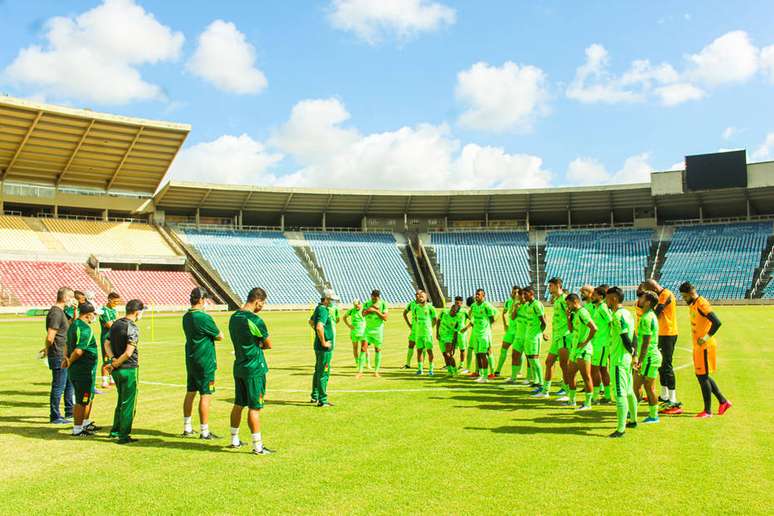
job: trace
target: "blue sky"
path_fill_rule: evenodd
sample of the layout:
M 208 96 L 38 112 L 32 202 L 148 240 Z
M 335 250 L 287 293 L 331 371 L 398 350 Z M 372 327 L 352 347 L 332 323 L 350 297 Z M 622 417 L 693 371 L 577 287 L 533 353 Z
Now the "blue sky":
M 0 0 L 0 93 L 109 112 L 190 123 L 194 128 L 171 174 L 178 179 L 241 183 L 380 188 L 455 188 L 530 187 L 646 181 L 649 171 L 676 167 L 684 155 L 728 148 L 748 148 L 748 161 L 774 159 L 774 3 L 769 1 L 621 2 L 394 0 L 348 0 L 281 2 L 63 1 Z

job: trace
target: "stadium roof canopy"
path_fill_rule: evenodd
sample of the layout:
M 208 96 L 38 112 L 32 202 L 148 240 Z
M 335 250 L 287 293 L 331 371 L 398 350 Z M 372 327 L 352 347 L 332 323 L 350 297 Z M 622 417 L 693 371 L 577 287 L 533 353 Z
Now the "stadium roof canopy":
M 410 216 L 477 215 L 483 214 L 508 216 L 517 213 L 558 211 L 609 208 L 627 208 L 653 205 L 650 184 L 538 189 L 451 191 L 412 191 L 324 189 L 243 186 L 180 182 L 169 182 L 155 196 L 156 207 L 163 209 L 188 209 L 197 207 L 206 210 L 232 212 L 239 210 L 280 213 L 317 213 L 373 215 L 385 215 L 406 214 Z
M 133 118 L 45 104 L 9 97 L 0 97 L 0 181 L 8 181 L 49 185 L 151 193 L 155 192 L 191 129 L 189 125 Z

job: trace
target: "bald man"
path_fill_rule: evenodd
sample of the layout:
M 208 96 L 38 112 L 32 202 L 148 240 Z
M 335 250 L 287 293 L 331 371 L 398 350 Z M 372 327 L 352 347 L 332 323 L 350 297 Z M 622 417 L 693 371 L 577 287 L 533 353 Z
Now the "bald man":
M 677 415 L 684 413 L 676 394 L 676 380 L 672 362 L 678 334 L 677 325 L 676 300 L 675 295 L 669 290 L 660 285 L 655 279 L 649 279 L 641 284 L 641 289 L 655 292 L 658 297 L 658 303 L 654 309 L 658 319 L 659 328 L 658 341 L 658 348 L 662 356 L 662 363 L 659 369 L 659 378 L 661 386 L 661 392 L 659 399 L 661 406 L 660 414 Z

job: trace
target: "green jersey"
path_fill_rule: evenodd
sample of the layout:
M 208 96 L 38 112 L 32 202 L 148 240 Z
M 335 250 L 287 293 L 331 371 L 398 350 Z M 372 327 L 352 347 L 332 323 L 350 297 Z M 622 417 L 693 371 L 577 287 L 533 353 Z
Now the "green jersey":
M 459 340 L 459 334 L 464 327 L 467 321 L 467 316 L 463 309 L 460 308 L 452 317 L 451 313 L 451 309 L 443 309 L 441 312 L 439 324 L 439 340 L 444 343 L 449 343 L 453 341 L 456 334 Z
M 620 306 L 612 315 L 611 325 L 610 366 L 627 366 L 631 365 L 631 354 L 624 345 L 622 335 L 627 335 L 632 343 L 634 336 L 634 319 L 630 311 L 622 306 Z
M 563 291 L 560 296 L 554 298 L 553 303 L 552 328 L 552 337 L 559 337 L 569 334 L 568 321 L 568 309 L 566 301 L 567 293 Z
M 265 340 L 270 336 L 263 319 L 255 313 L 242 310 L 238 310 L 229 319 L 229 332 L 233 345 L 235 357 L 233 373 L 236 378 L 245 379 L 264 375 L 269 371 L 262 347 Z
M 654 357 L 659 354 L 657 343 L 659 328 L 657 316 L 653 310 L 649 310 L 641 315 L 637 329 L 637 352 L 640 362 L 646 358 L 641 356 L 641 353 L 643 340 L 645 336 L 651 336 L 647 352 L 647 356 Z
M 594 305 L 594 312 L 592 312 L 592 319 L 594 320 L 597 330 L 593 338 L 593 343 L 595 347 L 600 346 L 608 346 L 610 339 L 610 334 L 612 317 L 612 313 L 606 303 L 602 302 L 597 305 Z
M 485 337 L 491 334 L 491 318 L 496 317 L 497 311 L 488 301 L 483 301 L 482 303 L 474 302 L 470 309 L 470 317 L 473 323 L 472 330 L 472 335 L 476 335 L 480 337 Z
M 80 349 L 84 352 L 79 359 L 70 366 L 70 374 L 78 376 L 88 375 L 92 373 L 97 363 L 97 356 L 98 350 L 95 337 L 89 324 L 80 319 L 76 319 L 73 324 L 69 327 L 67 335 L 67 356 L 71 355 L 75 349 Z
M 340 320 L 340 311 L 337 305 L 332 302 L 328 307 L 330 319 L 331 319 L 333 334 L 333 339 L 335 342 L 336 330 L 336 326 Z
M 347 311 L 346 315 L 350 318 L 350 323 L 354 331 L 358 333 L 362 333 L 365 328 L 365 319 L 362 313 L 362 308 L 359 310 L 354 307 Z
M 590 332 L 588 325 L 592 318 L 590 313 L 585 306 L 584 306 L 573 313 L 572 325 L 573 327 L 573 341 L 575 345 L 586 340 Z
M 533 299 L 533 300 L 525 304 L 527 308 L 525 313 L 526 319 L 526 338 L 528 339 L 533 338 L 542 333 L 542 329 L 541 318 L 544 317 L 544 306 L 540 301 Z
M 518 302 L 513 299 L 514 298 L 509 298 L 505 303 L 503 309 L 504 314 L 506 322 L 506 329 L 509 331 L 515 331 L 517 328 L 516 321 L 518 320 L 515 318 L 511 318 L 514 303 Z M 517 313 L 518 315 L 518 308 Z
M 319 338 L 316 328 L 318 323 L 323 325 L 323 336 L 325 340 L 333 345 L 333 341 L 335 334 L 333 328 L 333 321 L 330 314 L 330 308 L 322 304 L 318 304 L 311 318 L 314 335 L 314 350 L 319 351 L 328 350 L 332 351 L 332 348 L 324 348 Z
M 528 320 L 529 305 L 526 303 L 521 303 L 517 311 L 516 326 L 516 336 L 522 338 L 526 335 Z
M 212 369 L 216 368 L 216 362 L 215 339 L 220 335 L 220 331 L 216 325 L 211 315 L 200 309 L 189 309 L 184 315 L 182 319 L 182 326 L 186 338 L 185 347 L 185 351 L 186 361 L 191 361 L 199 365 L 205 369 Z
M 75 311 L 75 307 L 71 305 L 66 305 L 63 310 L 68 319 L 72 320 L 74 317 Z
M 100 339 L 102 345 L 109 336 L 109 329 L 108 323 L 112 323 L 113 321 L 117 320 L 117 311 L 113 308 L 106 306 L 102 307 L 103 313 L 99 316 L 100 328 L 101 328 Z
M 412 333 L 418 337 L 432 337 L 433 322 L 437 317 L 437 312 L 434 306 L 426 302 L 427 303 L 414 303 L 411 311 L 412 319 Z
M 369 313 L 364 316 L 366 328 L 367 331 L 377 331 L 383 328 L 385 321 L 383 320 L 377 315 L 373 313 Z M 375 303 L 371 299 L 363 305 L 363 312 L 367 311 L 370 307 L 375 306 L 378 311 L 385 315 L 388 313 L 388 308 L 386 302 L 380 299 Z

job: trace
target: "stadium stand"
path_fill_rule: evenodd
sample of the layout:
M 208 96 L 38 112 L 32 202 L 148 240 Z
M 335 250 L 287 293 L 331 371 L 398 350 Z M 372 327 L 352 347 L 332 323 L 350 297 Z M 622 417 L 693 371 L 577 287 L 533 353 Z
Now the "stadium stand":
M 142 223 L 95 221 L 59 219 L 43 219 L 43 225 L 61 244 L 67 252 L 75 254 L 92 254 L 116 256 L 155 256 L 174 257 L 178 255 L 170 248 L 153 226 Z
M 504 301 L 510 296 L 511 286 L 516 285 L 525 286 L 531 283 L 530 278 L 528 244 L 528 232 L 452 232 L 430 233 L 431 244 L 436 253 L 443 280 L 449 296 L 461 295 L 466 296 L 473 295 L 477 288 L 484 288 L 490 301 Z
M 688 226 L 678 226 L 675 230 L 669 247 L 666 252 L 666 259 L 661 271 L 660 283 L 668 288 L 676 290 L 681 282 L 690 280 L 696 287 L 700 294 L 710 299 L 743 299 L 753 280 L 753 274 L 760 261 L 761 254 L 772 231 L 772 222 L 761 222 L 757 223 L 715 224 Z
M 0 285 L 11 292 L 21 305 L 48 307 L 55 301 L 55 293 L 61 286 L 69 286 L 75 290 L 88 291 L 94 291 L 97 303 L 104 304 L 106 300 L 106 296 L 102 289 L 88 273 L 84 264 L 75 263 L 32 261 L 0 261 Z
M 264 288 L 269 296 L 269 302 L 273 304 L 308 304 L 316 302 L 319 298 L 319 294 L 288 240 L 279 231 L 245 231 L 184 229 L 179 231 L 184 240 L 196 249 L 222 277 L 242 300 L 250 289 L 257 286 Z
M 643 281 L 648 260 L 653 234 L 652 230 L 613 229 L 609 230 L 584 230 L 550 231 L 546 237 L 546 257 L 545 284 L 552 277 L 562 277 L 565 289 L 576 293 L 583 284 L 595 286 L 602 284 L 616 285 L 624 289 L 628 299 L 632 299 L 638 285 Z
M 112 286 L 113 290 L 120 294 L 125 301 L 134 298 L 140 299 L 147 303 L 155 305 L 184 306 L 188 304 L 191 291 L 197 285 L 190 273 L 183 271 L 142 270 L 138 271 L 128 270 L 108 270 L 101 270 L 102 276 L 108 280 Z
M 383 298 L 390 303 L 407 301 L 414 298 L 415 288 L 394 236 L 390 233 L 306 232 L 304 235 L 331 285 L 344 302 L 348 302 L 355 298 L 368 299 L 373 288 L 381 289 Z
M 0 250 L 5 251 L 10 251 L 21 250 L 33 253 L 45 253 L 48 249 L 44 243 L 39 239 L 35 231 L 26 223 L 24 218 L 16 216 L 0 216 Z

